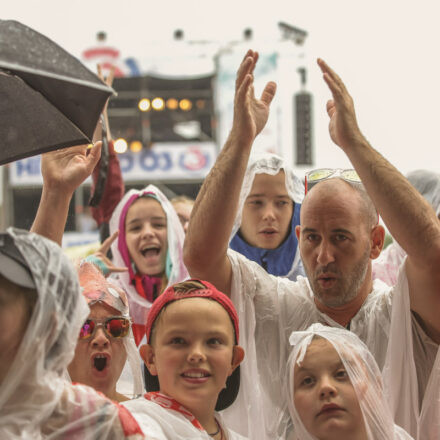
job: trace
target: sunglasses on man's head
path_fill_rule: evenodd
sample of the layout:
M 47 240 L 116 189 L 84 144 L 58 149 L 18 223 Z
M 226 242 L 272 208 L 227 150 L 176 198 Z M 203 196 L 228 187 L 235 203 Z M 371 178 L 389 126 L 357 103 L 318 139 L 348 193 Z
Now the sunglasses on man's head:
M 130 328 L 130 320 L 126 318 L 122 317 L 110 317 L 104 320 L 99 320 L 87 319 L 81 328 L 79 338 L 82 339 L 86 339 L 91 338 L 99 327 L 102 327 L 105 333 L 108 337 L 117 338 L 121 338 L 127 336 L 129 332 Z
M 354 169 L 338 169 L 324 168 L 322 169 L 318 169 L 307 172 L 305 176 L 305 194 L 309 190 L 316 184 L 324 180 L 331 178 L 338 177 L 348 182 L 355 183 L 361 183 L 361 180 L 357 173 Z

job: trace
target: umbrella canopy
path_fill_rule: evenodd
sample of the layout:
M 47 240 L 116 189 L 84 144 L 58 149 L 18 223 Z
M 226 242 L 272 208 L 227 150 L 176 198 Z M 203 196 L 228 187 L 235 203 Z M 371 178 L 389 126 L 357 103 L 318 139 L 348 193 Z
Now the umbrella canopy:
M 91 142 L 96 124 L 107 100 L 114 92 L 78 60 L 48 38 L 20 23 L 13 21 L 0 20 L 0 164 L 52 150 Z

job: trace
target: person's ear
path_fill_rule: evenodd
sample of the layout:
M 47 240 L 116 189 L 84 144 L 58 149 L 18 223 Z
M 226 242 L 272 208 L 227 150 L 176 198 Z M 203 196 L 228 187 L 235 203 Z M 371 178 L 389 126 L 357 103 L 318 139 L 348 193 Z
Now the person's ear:
M 384 244 L 385 234 L 385 230 L 383 226 L 381 225 L 375 225 L 371 231 L 370 236 L 371 243 L 370 258 L 373 259 L 377 259 L 380 254 L 382 250 Z
M 239 345 L 235 345 L 233 348 L 233 354 L 230 371 L 228 375 L 230 376 L 233 372 L 240 364 L 243 361 L 245 353 L 243 348 Z
M 145 344 L 140 347 L 139 351 L 140 355 L 144 362 L 151 375 L 156 376 L 158 375 L 157 370 L 155 362 L 155 354 L 153 346 L 149 345 L 150 344 Z
M 299 225 L 298 224 L 295 228 L 295 233 L 298 240 L 299 241 L 300 236 L 301 226 Z

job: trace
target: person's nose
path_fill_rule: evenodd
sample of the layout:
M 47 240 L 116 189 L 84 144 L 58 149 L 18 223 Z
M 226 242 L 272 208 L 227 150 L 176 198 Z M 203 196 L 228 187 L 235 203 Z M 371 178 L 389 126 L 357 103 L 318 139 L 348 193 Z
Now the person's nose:
M 109 346 L 110 342 L 102 327 L 100 327 L 96 329 L 96 330 L 92 340 L 92 345 L 97 348 L 105 348 Z
M 318 254 L 317 257 L 317 261 L 319 265 L 326 266 L 335 261 L 332 245 L 330 243 L 323 239 L 320 243 L 317 250 Z
M 188 362 L 193 363 L 198 363 L 202 362 L 207 359 L 205 354 L 201 343 L 191 344 L 189 355 L 188 353 Z
M 333 397 L 337 395 L 337 388 L 335 387 L 333 382 L 330 377 L 326 376 L 322 378 L 321 377 L 319 393 L 321 399 L 324 399 L 329 397 Z
M 146 223 L 143 225 L 142 232 L 143 237 L 153 237 L 154 235 L 154 230 L 151 224 L 150 223 Z
M 270 203 L 266 203 L 263 209 L 263 219 L 267 221 L 272 221 L 276 219 L 275 211 L 275 207 Z

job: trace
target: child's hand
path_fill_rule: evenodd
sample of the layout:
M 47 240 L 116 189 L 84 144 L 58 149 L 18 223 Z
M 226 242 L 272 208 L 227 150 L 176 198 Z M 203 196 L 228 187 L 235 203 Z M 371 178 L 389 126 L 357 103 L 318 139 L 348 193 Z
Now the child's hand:
M 90 262 L 96 265 L 106 277 L 112 273 L 119 273 L 128 271 L 128 267 L 119 267 L 115 266 L 112 262 L 106 255 L 112 244 L 114 240 L 118 237 L 119 231 L 117 231 L 114 233 L 104 241 L 98 251 L 91 255 L 86 258 L 86 261 Z

